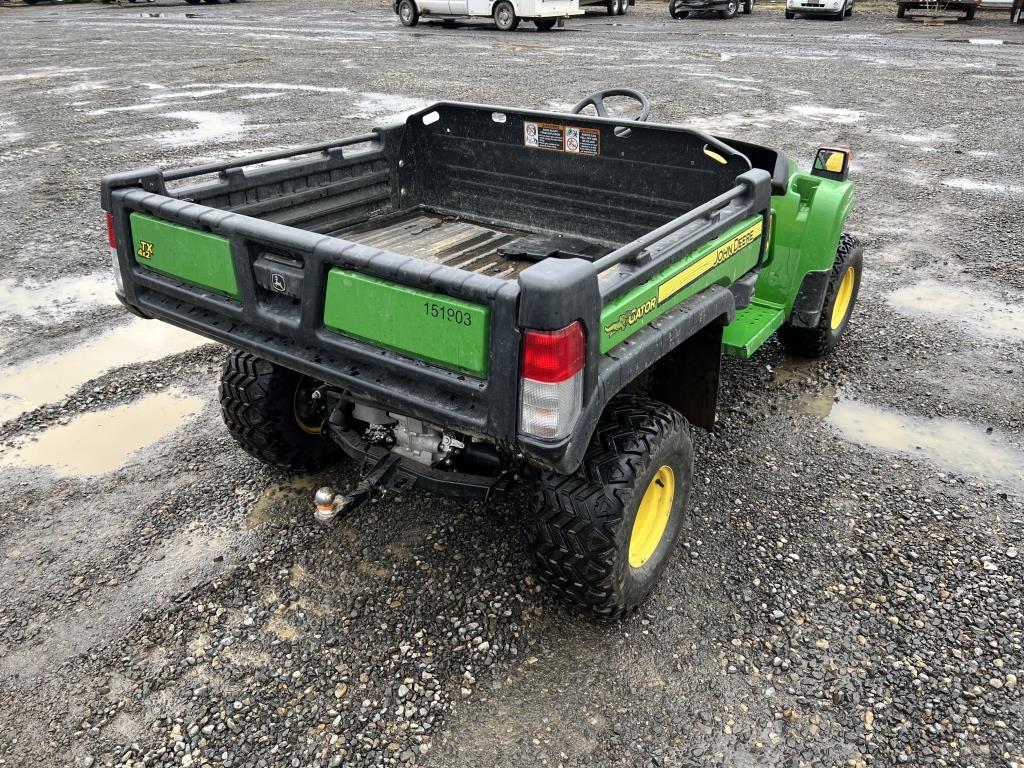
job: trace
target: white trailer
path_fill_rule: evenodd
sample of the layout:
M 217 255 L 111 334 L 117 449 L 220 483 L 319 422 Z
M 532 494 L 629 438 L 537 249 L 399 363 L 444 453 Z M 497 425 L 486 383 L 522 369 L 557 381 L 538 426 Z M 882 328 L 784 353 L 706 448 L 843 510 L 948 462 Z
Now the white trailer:
M 547 31 L 566 18 L 584 14 L 579 5 L 579 0 L 393 0 L 392 7 L 403 25 L 411 27 L 416 25 L 422 17 L 435 18 L 452 23 L 461 18 L 491 18 L 500 31 L 511 31 L 516 29 L 521 21 L 533 21 L 539 30 Z

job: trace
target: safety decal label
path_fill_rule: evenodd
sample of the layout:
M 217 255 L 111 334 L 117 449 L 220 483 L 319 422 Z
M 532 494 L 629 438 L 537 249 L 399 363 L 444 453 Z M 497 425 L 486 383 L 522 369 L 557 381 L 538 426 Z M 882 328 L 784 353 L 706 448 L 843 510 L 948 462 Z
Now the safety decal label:
M 600 133 L 597 129 L 566 126 L 566 152 L 592 156 L 597 156 L 600 152 Z
M 559 124 L 524 121 L 524 143 L 527 147 L 592 156 L 597 156 L 600 152 L 600 133 L 597 129 L 566 126 Z

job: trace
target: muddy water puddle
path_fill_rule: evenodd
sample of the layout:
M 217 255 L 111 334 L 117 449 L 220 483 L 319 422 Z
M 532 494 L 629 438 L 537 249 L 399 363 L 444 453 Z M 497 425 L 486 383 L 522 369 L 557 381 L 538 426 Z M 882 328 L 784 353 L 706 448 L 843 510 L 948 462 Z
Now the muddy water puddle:
M 146 396 L 134 402 L 102 411 L 85 413 L 66 424 L 48 428 L 33 438 L 21 437 L 9 448 L 0 449 L 0 465 L 20 467 L 48 467 L 58 474 L 84 476 L 97 475 L 113 470 L 125 462 L 131 454 L 158 441 L 202 409 L 202 398 L 169 391 Z
M 166 324 L 139 320 L 117 328 L 71 350 L 28 360 L 12 368 L 0 368 L 0 424 L 47 403 L 58 401 L 69 395 L 84 383 L 112 369 L 136 363 L 152 361 L 195 348 L 205 343 L 203 338 Z
M 256 500 L 246 518 L 245 527 L 251 529 L 284 517 L 279 508 L 286 504 L 291 508 L 297 506 L 307 512 L 311 507 L 313 495 L 318 487 L 318 478 L 311 476 L 299 476 L 285 483 L 275 483 L 268 486 Z
M 970 423 L 944 418 L 922 419 L 872 405 L 854 399 L 840 398 L 833 402 L 830 397 L 826 420 L 847 440 L 885 451 L 926 459 L 948 471 L 981 479 L 1010 487 L 1019 493 L 1024 493 L 1024 453 L 998 434 L 990 434 Z
M 904 314 L 946 321 L 964 327 L 973 334 L 988 337 L 1024 341 L 1024 306 L 1005 303 L 984 292 L 962 286 L 941 283 L 932 279 L 899 289 L 888 296 L 888 301 L 893 307 Z
M 113 280 L 107 271 L 79 276 L 60 278 L 48 282 L 20 281 L 10 278 L 0 279 L 0 294 L 3 298 L 0 308 L 0 319 L 18 317 L 34 322 L 45 323 L 62 320 L 98 306 L 112 306 L 117 304 L 113 286 Z

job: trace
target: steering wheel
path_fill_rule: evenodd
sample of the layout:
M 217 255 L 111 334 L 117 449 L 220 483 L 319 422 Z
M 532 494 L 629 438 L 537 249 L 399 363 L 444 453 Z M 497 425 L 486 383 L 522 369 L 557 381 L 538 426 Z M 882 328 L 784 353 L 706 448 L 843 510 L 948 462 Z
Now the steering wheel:
M 647 121 L 651 111 L 651 104 L 648 98 L 642 93 L 633 89 L 625 88 L 614 88 L 600 91 L 589 95 L 572 107 L 571 112 L 579 115 L 589 106 L 593 106 L 600 117 L 606 118 L 610 117 L 604 102 L 606 98 L 617 96 L 627 97 L 640 103 L 641 108 L 634 120 L 639 121 Z M 630 132 L 628 128 L 618 127 L 614 129 L 615 135 L 621 137 L 628 136 Z

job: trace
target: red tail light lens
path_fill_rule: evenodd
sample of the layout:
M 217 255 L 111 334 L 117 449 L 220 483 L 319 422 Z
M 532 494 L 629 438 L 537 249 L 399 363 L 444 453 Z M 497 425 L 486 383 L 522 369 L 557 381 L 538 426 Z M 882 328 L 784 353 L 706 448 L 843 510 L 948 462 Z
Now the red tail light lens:
M 106 215 L 106 222 L 108 242 L 110 248 L 116 248 L 117 246 L 113 215 L 109 211 Z
M 585 358 L 585 335 L 581 324 L 577 321 L 557 331 L 525 331 L 523 339 L 523 357 L 521 374 L 522 378 L 545 383 L 557 383 L 567 380 L 583 369 Z

